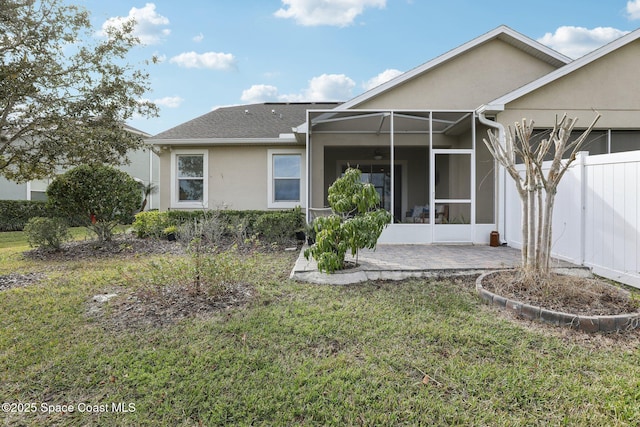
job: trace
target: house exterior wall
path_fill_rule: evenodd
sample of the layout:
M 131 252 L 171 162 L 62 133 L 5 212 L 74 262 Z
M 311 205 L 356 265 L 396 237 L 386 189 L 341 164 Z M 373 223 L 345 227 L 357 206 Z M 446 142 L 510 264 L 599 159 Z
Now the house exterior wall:
M 280 147 L 276 146 L 185 146 L 175 147 L 171 150 L 163 150 L 160 155 L 161 178 L 160 183 L 160 210 L 176 209 L 171 200 L 171 187 L 176 184 L 172 183 L 171 166 L 172 151 L 187 150 L 206 150 L 208 157 L 208 169 L 207 173 L 208 185 L 207 202 L 209 208 L 225 208 L 237 210 L 265 210 L 269 209 L 267 197 L 268 191 L 268 150 L 302 148 L 289 146 Z
M 401 85 L 379 95 L 361 104 L 356 108 L 369 109 L 406 109 L 465 110 L 474 109 L 490 100 L 501 96 L 554 70 L 554 67 L 498 39 L 494 39 L 443 64 Z
M 27 200 L 27 184 L 25 183 L 19 184 L 12 181 L 7 180 L 6 178 L 0 177 L 0 200 Z
M 118 169 L 123 171 L 135 178 L 142 181 L 145 185 L 152 184 L 158 187 L 159 183 L 159 160 L 157 155 L 150 149 L 143 149 L 130 152 L 127 156 L 131 164 L 119 166 Z M 150 195 L 147 205 L 147 209 L 159 209 L 159 202 L 158 191 Z
M 578 117 L 578 127 L 588 127 L 595 115 L 593 108 L 603 114 L 596 127 L 619 129 L 640 127 L 640 80 L 637 75 L 637 71 L 640 67 L 640 39 L 608 54 L 589 64 L 569 74 L 511 102 L 505 106 L 505 111 L 497 115 L 498 121 L 505 125 L 510 125 L 525 118 L 535 120 L 536 127 L 553 127 L 556 114 L 567 113 L 569 117 Z

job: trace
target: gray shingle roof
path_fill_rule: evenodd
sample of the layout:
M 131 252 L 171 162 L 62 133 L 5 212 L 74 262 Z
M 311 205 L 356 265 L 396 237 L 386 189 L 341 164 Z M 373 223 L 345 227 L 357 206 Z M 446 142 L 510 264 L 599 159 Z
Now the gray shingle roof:
M 190 139 L 213 138 L 278 138 L 281 133 L 292 133 L 292 128 L 299 126 L 306 121 L 306 110 L 311 109 L 333 109 L 341 103 L 309 103 L 271 103 L 253 104 L 219 108 L 154 136 L 152 139 Z

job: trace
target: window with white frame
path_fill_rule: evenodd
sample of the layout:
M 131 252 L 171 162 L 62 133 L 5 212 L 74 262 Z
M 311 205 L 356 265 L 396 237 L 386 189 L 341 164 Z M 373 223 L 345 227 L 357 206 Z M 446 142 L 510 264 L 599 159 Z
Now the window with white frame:
M 172 207 L 197 208 L 206 207 L 208 166 L 208 158 L 206 150 L 176 150 L 172 156 Z
M 268 150 L 268 172 L 269 176 L 268 195 L 268 208 L 291 208 L 303 205 L 304 183 L 304 150 L 298 149 L 284 149 L 278 150 Z

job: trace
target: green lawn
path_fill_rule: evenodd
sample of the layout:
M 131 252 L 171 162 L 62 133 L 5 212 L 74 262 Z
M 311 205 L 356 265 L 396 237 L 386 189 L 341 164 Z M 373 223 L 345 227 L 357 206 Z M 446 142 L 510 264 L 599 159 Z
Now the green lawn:
M 16 249 L 20 248 L 24 250 L 28 249 L 28 242 L 26 234 L 21 231 L 17 231 L 13 232 L 0 232 L 0 249 L 8 248 L 12 248 Z M 87 229 L 83 227 L 73 227 L 69 229 L 70 235 L 73 240 L 79 240 L 90 239 L 96 236 Z M 118 226 L 117 232 L 122 232 L 125 228 Z
M 640 425 L 640 355 L 638 335 L 621 343 L 604 335 L 588 339 L 577 333 L 550 332 L 505 319 L 479 301 L 467 280 L 410 280 L 400 283 L 366 283 L 361 285 L 334 287 L 293 283 L 287 277 L 297 253 L 281 252 L 249 255 L 233 268 L 245 268 L 258 294 L 249 305 L 161 327 L 114 328 L 105 318 L 86 315 L 93 294 L 148 286 L 150 272 L 162 265 L 178 264 L 175 259 L 136 256 L 125 259 L 66 262 L 25 261 L 20 254 L 25 248 L 19 235 L 0 234 L 0 242 L 16 241 L 18 245 L 0 250 L 0 274 L 42 272 L 47 277 L 35 285 L 0 292 L 0 400 L 35 404 L 36 413 L 0 413 L 0 420 L 9 425 L 165 425 L 169 426 L 224 425 L 444 425 L 516 426 L 521 425 L 631 426 Z M 49 405 L 75 405 L 73 413 L 45 412 Z

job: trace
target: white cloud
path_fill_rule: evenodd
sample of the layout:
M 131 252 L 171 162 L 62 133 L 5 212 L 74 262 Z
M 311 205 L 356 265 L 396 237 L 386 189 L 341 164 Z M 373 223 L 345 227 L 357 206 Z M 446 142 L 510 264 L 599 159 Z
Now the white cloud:
M 308 89 L 305 90 L 305 96 L 307 101 L 344 101 L 352 97 L 352 90 L 356 85 L 352 79 L 343 74 L 322 74 L 321 76 L 315 77 L 310 80 Z
M 168 62 L 173 63 L 185 68 L 204 68 L 218 70 L 228 70 L 236 68 L 236 58 L 231 54 L 226 53 L 208 52 L 199 54 L 193 51 L 191 52 L 185 52 L 173 57 Z
M 201 33 L 197 34 L 199 35 L 194 36 L 192 40 L 197 43 L 201 42 L 204 38 L 204 35 Z
M 181 105 L 184 100 L 184 99 L 178 96 L 174 96 L 172 97 L 165 97 L 157 99 L 153 101 L 156 105 L 169 108 L 177 108 Z
M 624 31 L 609 27 L 599 27 L 592 29 L 588 29 L 583 27 L 563 26 L 556 29 L 555 33 L 547 33 L 537 41 L 548 46 L 572 58 L 578 58 L 628 33 L 628 31 Z
M 388 69 L 374 77 L 363 83 L 362 86 L 365 90 L 369 90 L 374 88 L 404 73 L 400 70 L 394 69 Z
M 640 0 L 635 0 L 631 1 L 628 1 L 626 6 L 626 10 L 628 14 L 628 18 L 631 20 L 636 20 L 640 19 Z
M 363 13 L 365 8 L 376 7 L 381 9 L 386 6 L 386 0 L 282 0 L 284 7 L 276 11 L 274 15 L 280 18 L 293 18 L 299 25 L 308 26 L 317 26 L 322 25 L 339 26 L 344 27 L 352 24 L 357 16 Z
M 141 43 L 146 45 L 157 44 L 161 42 L 165 37 L 169 35 L 171 30 L 165 27 L 169 25 L 169 19 L 161 15 L 156 12 L 156 5 L 152 3 L 146 3 L 143 8 L 132 7 L 127 17 L 112 17 L 108 19 L 102 25 L 101 35 L 105 36 L 110 27 L 120 28 L 126 21 L 135 20 L 135 24 L 134 35 L 139 38 Z
M 241 96 L 241 100 L 246 103 L 257 103 L 279 101 L 278 92 L 278 88 L 274 86 L 270 85 L 258 84 L 260 85 L 254 85 L 247 89 L 243 91 Z
M 276 86 L 268 85 L 254 85 L 243 91 L 241 98 L 242 102 L 251 103 L 272 102 L 276 101 L 283 102 L 311 102 L 334 101 L 344 101 L 352 97 L 352 91 L 356 84 L 352 79 L 343 74 L 324 74 L 313 78 L 309 82 L 309 86 L 299 93 L 289 94 L 279 94 L 279 90 Z

